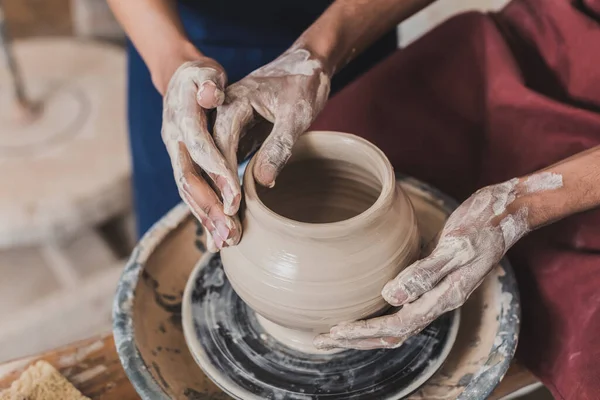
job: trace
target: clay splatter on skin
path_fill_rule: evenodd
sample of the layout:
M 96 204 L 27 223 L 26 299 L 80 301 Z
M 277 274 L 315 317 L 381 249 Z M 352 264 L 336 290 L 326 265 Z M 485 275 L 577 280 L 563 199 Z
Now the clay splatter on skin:
M 527 206 L 508 211 L 510 205 L 519 198 L 540 191 L 557 190 L 563 186 L 562 175 L 544 172 L 529 177 L 522 181 L 516 178 L 503 183 L 482 188 L 469 198 L 450 216 L 443 229 L 438 243 L 430 256 L 418 261 L 399 274 L 396 278 L 385 285 L 381 295 L 393 306 L 403 306 L 397 313 L 369 320 L 342 324 L 331 329 L 329 334 L 316 337 L 314 344 L 319 348 L 332 348 L 336 347 L 366 349 L 385 347 L 390 348 L 400 346 L 404 340 L 417 333 L 440 315 L 461 306 L 512 246 L 530 231 Z
M 272 132 L 264 142 L 259 152 L 254 174 L 258 182 L 265 186 L 272 187 L 279 172 L 290 156 L 292 148 L 299 135 L 306 130 L 324 106 L 329 94 L 330 80 L 321 61 L 300 45 L 295 45 L 275 60 L 253 72 L 239 82 L 228 87 L 224 95 L 223 89 L 226 83 L 225 73 L 217 63 L 208 58 L 183 64 L 171 78 L 164 100 L 162 136 L 171 158 L 176 182 L 181 196 L 208 231 L 207 247 L 212 252 L 237 244 L 241 237 L 241 225 L 237 216 L 241 198 L 241 188 L 236 175 L 238 145 L 241 138 L 248 136 L 256 148 L 260 143 L 260 138 L 253 139 L 255 132 L 252 128 L 258 123 L 255 113 L 273 124 Z M 205 109 L 218 107 L 214 130 L 214 139 L 208 131 Z M 219 192 L 220 198 L 205 180 L 196 172 L 195 165 L 199 166 L 211 179 Z
M 498 216 L 502 214 L 506 209 L 507 205 L 511 203 L 516 199 L 516 195 L 514 190 L 519 181 L 517 178 L 511 180 L 501 184 L 494 186 L 493 192 L 492 194 L 495 198 L 493 206 L 494 215 Z
M 541 191 L 560 189 L 563 185 L 563 179 L 562 175 L 550 172 L 543 172 L 531 176 L 525 180 L 524 185 L 527 193 L 533 193 Z
M 207 128 L 207 119 L 205 111 L 199 104 L 215 107 L 223 100 L 223 94 L 219 87 L 223 87 L 226 81 L 225 74 L 221 68 L 206 61 L 196 61 L 183 64 L 172 77 L 163 101 L 163 116 L 162 137 L 171 158 L 175 179 L 182 199 L 187 203 L 195 217 L 204 225 L 211 235 L 208 245 L 209 249 L 214 251 L 225 246 L 237 243 L 241 234 L 238 221 L 232 217 L 237 211 L 241 197 L 241 189 L 234 172 L 229 169 L 224 158 L 217 148 Z M 223 204 L 209 185 L 195 170 L 194 164 L 198 165 L 213 181 L 220 191 L 223 200 Z M 213 102 L 207 97 L 209 90 L 212 94 Z
M 237 166 L 237 153 L 239 140 L 245 135 L 255 133 L 250 128 L 259 121 L 255 118 L 256 114 L 273 124 L 273 128 L 258 153 L 253 173 L 257 181 L 264 186 L 273 187 L 276 177 L 291 155 L 291 150 L 299 135 L 305 132 L 326 103 L 330 88 L 330 78 L 326 73 L 322 62 L 301 46 L 295 46 L 284 53 L 274 61 L 256 70 L 240 81 L 227 88 L 226 93 L 227 101 L 219 108 L 215 125 L 215 141 L 231 166 Z

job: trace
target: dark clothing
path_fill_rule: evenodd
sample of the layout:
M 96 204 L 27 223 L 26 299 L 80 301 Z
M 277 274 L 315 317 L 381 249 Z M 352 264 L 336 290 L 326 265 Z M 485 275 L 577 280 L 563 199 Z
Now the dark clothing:
M 462 201 L 480 187 L 530 173 L 577 153 L 600 144 L 600 0 L 515 0 L 498 14 L 467 13 L 451 19 L 412 45 L 390 57 L 332 98 L 314 125 L 314 129 L 331 129 L 359 134 L 374 142 L 386 153 L 398 171 L 429 182 Z M 509 253 L 519 283 L 522 302 L 522 326 L 517 357 L 550 388 L 556 398 L 574 400 L 599 400 L 600 394 L 600 211 L 596 210 L 573 216 L 534 232 L 519 242 Z

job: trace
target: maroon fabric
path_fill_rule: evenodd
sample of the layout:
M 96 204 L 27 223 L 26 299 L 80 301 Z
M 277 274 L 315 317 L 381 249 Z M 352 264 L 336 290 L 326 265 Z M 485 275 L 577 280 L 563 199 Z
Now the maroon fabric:
M 347 131 L 366 137 L 384 150 L 398 170 L 426 181 L 462 200 L 480 187 L 532 172 L 600 143 L 600 0 L 577 1 L 553 0 L 515 0 L 498 15 L 471 13 L 455 17 L 404 50 L 400 50 L 334 97 L 316 122 L 314 128 Z M 509 254 L 519 281 L 523 310 L 522 329 L 517 357 L 546 384 L 558 399 L 600 400 L 600 212 L 587 212 L 567 219 L 533 233 L 521 241 Z

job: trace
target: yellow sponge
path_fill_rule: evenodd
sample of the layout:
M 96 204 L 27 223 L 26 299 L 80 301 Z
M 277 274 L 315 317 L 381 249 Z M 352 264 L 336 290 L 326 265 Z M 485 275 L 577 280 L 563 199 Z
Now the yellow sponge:
M 5 390 L 0 393 L 0 400 L 91 400 L 84 396 L 50 364 L 44 361 L 39 361 L 23 372 L 19 379 L 13 382 L 10 388 Z

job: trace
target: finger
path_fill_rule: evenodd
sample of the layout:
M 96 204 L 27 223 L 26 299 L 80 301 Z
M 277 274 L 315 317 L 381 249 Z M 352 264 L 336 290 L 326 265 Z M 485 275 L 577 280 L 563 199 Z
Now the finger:
M 217 148 L 206 126 L 206 117 L 202 111 L 196 113 L 196 118 L 185 118 L 185 120 L 180 122 L 181 131 L 184 133 L 184 140 L 188 151 L 192 159 L 202 170 L 208 174 L 220 192 L 223 200 L 223 207 L 224 213 L 231 216 L 237 213 L 241 199 L 241 190 L 239 181 L 237 175 L 237 168 L 235 173 L 228 165 L 220 151 Z
M 339 324 L 330 329 L 330 337 L 337 340 L 343 339 L 350 340 L 356 339 L 371 338 L 391 336 L 396 336 L 398 333 L 398 329 L 401 324 L 398 320 L 397 314 L 392 314 L 365 320 L 358 321 Z
M 346 339 L 333 339 L 329 334 L 324 334 L 316 337 L 313 341 L 314 346 L 318 349 L 322 350 L 341 349 L 370 350 L 384 348 L 390 349 L 399 347 L 404 342 L 401 338 L 389 337 L 350 340 Z
M 275 184 L 275 179 L 290 157 L 292 152 L 292 148 L 297 138 L 302 132 L 298 130 L 298 125 L 290 122 L 290 118 L 278 118 L 275 122 L 271 133 L 265 141 L 257 153 L 253 171 L 254 176 L 257 182 L 266 187 L 273 187 Z
M 235 216 L 230 217 L 233 221 L 234 230 L 232 230 L 233 234 L 229 238 L 225 240 L 225 244 L 224 247 L 233 246 L 239 243 L 241 239 L 242 231 L 241 223 L 239 219 L 238 215 L 233 215 Z M 213 253 L 217 253 L 219 250 L 215 243 L 215 241 L 211 235 L 207 235 L 207 248 L 209 252 Z
M 241 234 L 239 227 L 234 220 L 223 212 L 222 205 L 219 199 L 208 183 L 200 176 L 196 172 L 191 158 L 184 144 L 180 142 L 176 159 L 174 165 L 177 181 L 182 197 L 193 213 L 208 231 L 212 237 L 214 246 L 213 250 L 222 248 L 232 243 L 237 243 Z
M 413 301 L 436 286 L 445 276 L 459 267 L 459 263 L 453 262 L 453 250 L 447 248 L 442 245 L 442 247 L 438 246 L 431 255 L 414 263 L 401 272 L 397 277 L 387 283 L 382 290 L 382 297 L 390 304 L 394 306 L 400 306 Z
M 196 95 L 196 99 L 199 105 L 205 109 L 211 109 L 223 104 L 225 97 L 224 93 L 222 88 L 218 87 L 216 83 L 210 80 L 206 80 L 200 84 Z
M 253 111 L 250 105 L 247 101 L 233 99 L 231 103 L 222 106 L 218 109 L 214 129 L 214 138 L 216 146 L 226 159 L 230 169 L 237 169 L 237 152 L 241 136 L 248 126 L 253 120 Z
M 222 104 L 225 98 L 224 89 L 227 80 L 225 72 L 221 66 L 213 60 L 205 59 L 184 64 L 181 68 L 182 74 L 186 74 L 193 81 L 197 88 L 196 95 L 196 101 L 203 109 L 212 109 Z
M 331 337 L 337 340 L 342 339 L 364 339 L 387 336 L 405 339 L 419 332 L 441 315 L 462 305 L 485 277 L 472 271 L 469 267 L 455 271 L 442 280 L 438 285 L 415 301 L 405 305 L 395 314 L 369 320 L 338 325 L 330 330 Z

